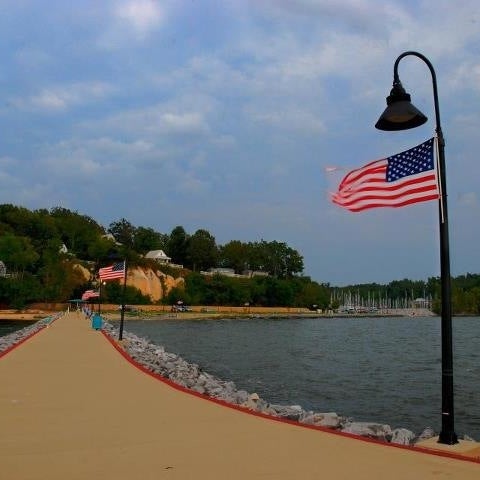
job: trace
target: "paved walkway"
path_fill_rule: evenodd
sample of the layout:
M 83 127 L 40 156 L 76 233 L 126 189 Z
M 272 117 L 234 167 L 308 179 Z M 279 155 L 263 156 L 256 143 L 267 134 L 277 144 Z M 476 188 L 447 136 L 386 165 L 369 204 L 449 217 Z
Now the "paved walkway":
M 369 479 L 476 479 L 480 478 L 480 464 L 372 443 L 261 418 L 228 408 L 179 391 L 140 371 L 122 357 L 101 333 L 91 329 L 89 323 L 78 314 L 69 313 L 0 359 L 0 476 L 1 480 L 158 479 L 198 480 L 275 479 Z M 451 452 L 465 450 L 463 445 L 446 449 Z

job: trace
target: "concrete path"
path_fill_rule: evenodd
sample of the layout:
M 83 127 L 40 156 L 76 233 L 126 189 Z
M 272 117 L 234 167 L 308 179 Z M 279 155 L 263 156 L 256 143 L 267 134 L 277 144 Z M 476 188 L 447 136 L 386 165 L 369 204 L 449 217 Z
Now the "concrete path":
M 265 419 L 228 408 L 179 391 L 140 371 L 122 357 L 101 333 L 91 329 L 88 321 L 78 314 L 69 313 L 0 359 L 0 476 L 1 480 L 154 479 L 204 480 L 269 479 L 379 479 L 480 479 L 480 464 L 372 443 Z

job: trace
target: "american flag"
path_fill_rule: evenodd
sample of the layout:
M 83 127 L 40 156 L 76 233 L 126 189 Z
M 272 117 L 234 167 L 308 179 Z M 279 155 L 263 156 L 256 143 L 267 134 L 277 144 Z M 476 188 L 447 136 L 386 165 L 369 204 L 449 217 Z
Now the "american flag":
M 115 279 L 124 278 L 125 272 L 125 261 L 119 262 L 107 267 L 101 268 L 99 270 L 99 276 L 101 281 L 106 281 Z
M 439 199 L 439 192 L 434 157 L 434 137 L 413 148 L 390 157 L 372 162 L 360 168 L 353 170 L 347 174 L 341 182 L 336 193 L 332 194 L 332 202 L 353 212 L 379 207 L 400 207 L 419 202 Z
M 100 296 L 98 291 L 90 290 L 86 290 L 82 295 L 82 300 L 87 300 L 91 298 L 97 298 Z

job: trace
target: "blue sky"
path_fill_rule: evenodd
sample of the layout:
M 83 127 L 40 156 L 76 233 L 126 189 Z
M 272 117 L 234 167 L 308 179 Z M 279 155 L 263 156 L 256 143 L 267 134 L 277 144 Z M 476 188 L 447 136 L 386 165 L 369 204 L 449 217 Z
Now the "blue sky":
M 477 0 L 446 1 L 354 0 L 157 0 L 82 1 L 0 0 L 0 203 L 11 203 L 33 209 L 60 206 L 91 216 L 106 227 L 120 218 L 167 234 L 179 224 L 189 233 L 205 227 L 221 245 L 231 240 L 285 242 L 304 256 L 305 273 L 317 281 L 340 285 L 371 282 L 385 283 L 404 278 L 423 280 L 439 274 L 438 210 L 436 201 L 398 209 L 377 209 L 355 214 L 331 204 L 329 194 L 348 170 L 414 146 L 434 135 L 432 83 L 426 64 L 412 56 L 401 61 L 399 75 L 414 104 L 429 117 L 429 122 L 417 129 L 401 132 L 379 132 L 374 127 L 391 87 L 394 60 L 404 51 L 415 50 L 429 57 L 437 73 L 443 129 L 445 133 L 450 225 L 451 274 L 480 273 L 479 143 L 480 119 L 480 8 Z M 334 166 L 338 171 L 328 174 L 325 169 Z

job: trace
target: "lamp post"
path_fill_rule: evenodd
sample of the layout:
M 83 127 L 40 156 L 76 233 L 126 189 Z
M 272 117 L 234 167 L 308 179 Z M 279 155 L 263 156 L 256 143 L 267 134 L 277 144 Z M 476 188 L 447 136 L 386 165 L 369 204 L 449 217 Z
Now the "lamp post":
M 441 127 L 436 76 L 435 71 L 430 61 L 423 55 L 414 51 L 406 51 L 397 58 L 394 65 L 394 72 L 393 87 L 387 99 L 387 107 L 380 117 L 375 126 L 378 130 L 395 131 L 414 128 L 423 124 L 427 121 L 427 117 L 411 104 L 409 94 L 405 92 L 398 75 L 398 64 L 405 56 L 416 56 L 425 62 L 431 73 L 432 78 L 437 137 L 438 141 L 438 171 L 440 188 L 439 211 L 440 251 L 441 275 L 441 333 L 442 355 L 442 429 L 439 436 L 439 443 L 451 445 L 459 443 L 454 430 L 454 402 L 453 379 L 452 318 L 449 242 L 445 158 L 445 143 Z

